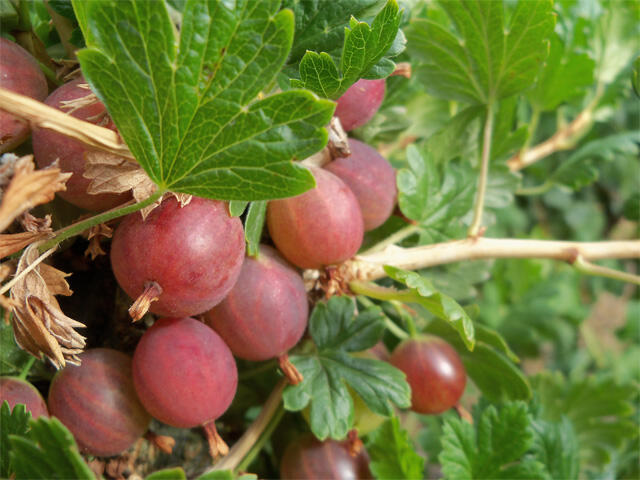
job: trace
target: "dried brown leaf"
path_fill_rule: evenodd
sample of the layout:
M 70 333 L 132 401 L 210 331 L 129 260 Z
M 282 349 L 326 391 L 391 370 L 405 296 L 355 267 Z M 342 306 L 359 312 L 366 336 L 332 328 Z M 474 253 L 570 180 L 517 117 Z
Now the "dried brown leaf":
M 188 205 L 191 201 L 193 197 L 192 195 L 183 193 L 178 193 L 170 192 L 170 195 L 174 196 L 179 203 L 181 208 L 182 208 Z
M 348 141 L 348 137 L 342 126 L 338 117 L 332 117 L 328 129 L 329 136 L 328 143 L 328 147 L 332 157 L 333 158 L 350 156 L 351 152 Z
M 59 168 L 51 168 L 35 170 L 32 154 L 21 158 L 16 162 L 12 179 L 3 195 L 0 207 L 0 231 L 5 230 L 15 218 L 37 205 L 49 202 L 53 199 L 56 192 L 66 190 L 65 184 L 72 173 L 62 173 Z
M 145 200 L 157 190 L 156 186 L 139 164 L 124 157 L 100 151 L 90 151 L 86 153 L 84 177 L 92 180 L 86 192 L 91 194 L 108 193 L 122 193 L 131 190 L 134 198 L 137 202 Z M 160 202 L 159 201 L 141 210 L 144 219 Z
M 77 356 L 83 351 L 86 339 L 74 329 L 86 327 L 82 324 L 68 317 L 62 312 L 54 295 L 59 294 L 69 295 L 71 291 L 65 279 L 68 275 L 50 266 L 41 263 L 26 273 L 22 273 L 39 259 L 39 253 L 37 247 L 33 245 L 26 249 L 18 264 L 16 275 L 19 279 L 11 290 L 11 300 L 16 303 L 12 308 L 15 318 L 13 322 L 14 335 L 19 346 L 38 358 L 44 355 L 58 368 L 64 367 L 66 363 L 78 364 L 79 360 Z
M 45 232 L 23 232 L 15 234 L 0 234 L 0 259 L 19 251 L 25 247 L 35 242 L 48 238 L 52 234 Z
M 88 233 L 89 245 L 85 252 L 85 256 L 90 256 L 93 261 L 97 256 L 101 255 L 105 255 L 107 253 L 101 248 L 100 242 L 102 237 L 107 238 L 111 238 L 113 234 L 113 229 L 105 224 L 99 224 L 91 227 Z
M 49 214 L 42 218 L 38 218 L 34 216 L 27 212 L 21 217 L 20 222 L 25 230 L 25 231 L 33 233 L 52 233 L 51 223 L 52 223 L 51 215 Z

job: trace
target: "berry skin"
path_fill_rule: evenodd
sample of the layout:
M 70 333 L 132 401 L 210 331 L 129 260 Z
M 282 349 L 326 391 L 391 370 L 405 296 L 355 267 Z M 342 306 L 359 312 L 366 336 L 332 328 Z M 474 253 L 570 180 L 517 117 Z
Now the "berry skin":
M 270 235 L 279 250 L 288 261 L 301 268 L 319 268 L 341 262 L 350 258 L 356 253 L 362 244 L 364 228 L 361 211 L 356 198 L 352 191 L 336 176 L 324 169 L 310 168 L 316 180 L 316 187 L 298 196 L 269 202 L 267 213 L 267 224 Z
M 389 362 L 405 374 L 412 391 L 412 410 L 419 413 L 430 414 L 436 414 L 441 413 L 456 405 L 463 393 L 466 383 L 466 373 L 458 353 L 445 341 L 437 337 L 427 336 L 420 338 L 405 340 L 393 352 Z
M 24 404 L 34 419 L 43 416 L 49 417 L 48 409 L 45 402 L 38 390 L 28 382 L 16 377 L 0 377 L 0 406 L 6 399 L 11 410 L 17 404 Z
M 48 397 L 48 403 L 51 415 L 56 417 L 72 432 L 81 451 L 98 456 L 109 456 L 118 454 L 129 448 L 148 428 L 151 418 L 140 403 L 132 383 L 131 358 L 124 353 L 110 349 L 99 348 L 87 350 L 80 355 L 81 366 L 69 365 L 57 373 L 52 382 Z
M 202 322 L 188 318 L 163 318 L 158 320 L 145 332 L 136 348 L 133 359 L 133 381 L 140 399 L 152 416 L 169 425 L 181 428 L 204 426 L 210 445 L 212 456 L 216 456 L 218 452 L 229 450 L 216 433 L 214 421 L 226 411 L 235 396 L 238 381 L 237 368 L 232 353 L 216 332 Z
M 362 212 L 365 231 L 373 230 L 383 224 L 391 215 L 395 207 L 397 195 L 396 180 L 396 174 L 390 163 L 373 148 L 366 144 L 354 139 L 348 139 L 352 155 L 342 158 L 337 158 L 324 167 L 345 182 L 350 189 L 354 192 Z
M 39 168 L 47 167 L 57 159 L 61 170 L 73 174 L 66 184 L 66 191 L 58 192 L 61 198 L 81 208 L 94 211 L 101 211 L 109 209 L 128 201 L 131 197 L 130 193 L 114 194 L 99 194 L 95 195 L 87 193 L 87 189 L 91 181 L 83 176 L 85 165 L 85 156 L 89 149 L 85 144 L 52 130 L 38 128 L 33 131 L 33 146 L 34 156 Z M 72 110 L 64 107 L 66 102 L 76 100 L 90 95 L 91 91 L 79 85 L 86 84 L 85 78 L 80 77 L 59 87 L 45 100 L 45 104 L 63 111 L 76 118 L 114 130 L 116 129 L 109 116 L 103 103 L 95 99 L 85 106 Z
M 384 98 L 385 92 L 385 79 L 374 80 L 360 79 L 347 90 L 337 101 L 337 106 L 334 115 L 340 118 L 341 124 L 345 131 L 349 131 L 365 124 L 373 117 L 380 107 Z
M 157 301 L 152 302 L 149 309 L 153 313 L 164 316 L 180 317 L 200 314 L 210 309 L 222 300 L 234 285 L 240 273 L 245 251 L 245 240 L 241 220 L 229 216 L 226 203 L 194 197 L 188 205 L 181 207 L 174 197 L 166 198 L 144 221 L 138 211 L 126 217 L 115 231 L 111 249 L 111 265 L 117 281 L 129 296 L 135 299 L 141 296 L 150 282 L 156 282 L 162 289 Z
M 306 328 L 308 316 L 308 304 L 304 284 L 300 275 L 271 247 L 261 245 L 258 258 L 245 258 L 238 281 L 222 302 L 206 314 L 206 321 L 222 337 L 235 356 L 252 361 L 260 361 L 281 356 L 298 343 Z
M 340 480 L 349 480 L 372 479 L 373 477 L 369 469 L 369 457 L 364 449 L 354 457 L 351 456 L 346 443 L 330 439 L 322 442 L 309 433 L 289 444 L 285 451 L 281 463 L 280 471 L 282 480 L 314 479 L 323 480 L 327 479 Z
M 40 101 L 46 98 L 48 91 L 46 79 L 37 62 L 30 53 L 17 44 L 5 38 L 0 37 L 0 87 L 25 95 Z M 22 143 L 28 136 L 30 132 L 30 124 L 7 112 L 0 110 L 0 153 L 10 151 Z

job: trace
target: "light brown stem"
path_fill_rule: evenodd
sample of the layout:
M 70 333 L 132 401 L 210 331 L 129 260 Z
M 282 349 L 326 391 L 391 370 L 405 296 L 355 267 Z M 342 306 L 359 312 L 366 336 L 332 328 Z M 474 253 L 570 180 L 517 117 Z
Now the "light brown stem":
M 530 149 L 520 152 L 508 160 L 507 164 L 512 172 L 521 170 L 558 151 L 567 150 L 574 147 L 577 139 L 589 129 L 593 121 L 593 103 L 584 110 L 570 123 L 565 127 L 557 131 L 552 137 Z
M 73 117 L 57 109 L 31 98 L 0 87 L 0 109 L 28 121 L 34 126 L 52 130 L 80 141 L 89 146 L 131 159 L 135 159 L 129 149 L 122 141 L 116 132 Z
M 266 429 L 275 413 L 277 412 L 282 400 L 282 394 L 284 389 L 287 385 L 287 381 L 283 378 L 276 386 L 267 399 L 260 413 L 238 441 L 233 446 L 226 457 L 217 462 L 212 469 L 206 470 L 205 474 L 211 471 L 229 469 L 234 470 L 241 463 L 243 459 L 250 451 L 252 447 L 258 440 Z
M 507 258 L 541 258 L 561 260 L 572 263 L 579 257 L 587 261 L 616 258 L 640 258 L 640 240 L 618 241 L 583 242 L 488 238 L 479 237 L 411 248 L 403 248 L 389 245 L 385 250 L 367 255 L 358 256 L 342 265 L 339 269 L 345 279 L 374 280 L 385 276 L 383 265 L 389 265 L 408 270 L 413 270 L 467 260 Z

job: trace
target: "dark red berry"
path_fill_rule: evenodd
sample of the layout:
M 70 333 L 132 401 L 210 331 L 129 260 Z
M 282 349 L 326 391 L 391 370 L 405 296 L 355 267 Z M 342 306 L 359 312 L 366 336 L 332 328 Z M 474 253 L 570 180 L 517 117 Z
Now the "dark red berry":
M 393 351 L 389 362 L 405 374 L 412 391 L 412 405 L 411 409 L 419 413 L 432 414 L 441 413 L 456 405 L 463 393 L 466 383 L 466 373 L 458 353 L 445 341 L 437 337 L 427 336 L 419 338 L 406 340 Z
M 360 79 L 347 90 L 337 101 L 337 106 L 334 115 L 340 118 L 341 123 L 346 132 L 363 125 L 369 121 L 379 109 L 385 94 L 385 79 L 374 80 Z
M 353 193 L 342 180 L 324 169 L 311 168 L 316 181 L 316 187 L 298 196 L 270 202 L 267 211 L 267 223 L 270 235 L 279 250 L 288 261 L 301 268 L 319 268 L 341 262 L 350 258 L 357 252 L 362 243 L 364 226 L 359 205 Z
M 219 333 L 234 355 L 247 360 L 259 361 L 277 357 L 285 353 L 299 341 L 307 325 L 308 305 L 304 284 L 299 273 L 295 270 L 271 247 L 261 245 L 258 258 L 245 258 L 238 281 L 224 300 L 207 314 L 207 323 Z
M 25 49 L 8 39 L 0 37 L 0 87 L 25 95 L 40 101 L 46 98 L 48 91 L 47 82 L 36 60 Z M 5 111 L 0 110 L 0 153 L 11 150 L 19 145 L 28 137 L 30 130 L 29 123 Z
M 173 426 L 183 428 L 204 426 L 208 433 L 210 442 L 219 442 L 212 446 L 212 453 L 216 453 L 216 447 L 222 451 L 225 447 L 215 432 L 214 420 L 224 413 L 234 398 L 238 380 L 236 364 L 231 352 L 218 334 L 206 325 L 192 318 L 165 318 L 157 320 L 143 335 L 135 351 L 133 359 L 133 381 L 137 392 L 144 406 L 156 419 Z
M 373 477 L 369 469 L 369 457 L 364 449 L 354 456 L 350 454 L 347 442 L 339 442 L 331 439 L 321 442 L 309 433 L 297 439 L 286 448 L 281 464 L 280 471 L 282 480 L 313 479 L 324 480 L 328 479 L 337 480 L 349 480 L 372 479 Z
M 393 211 L 396 203 L 397 193 L 395 171 L 389 162 L 379 154 L 377 150 L 366 144 L 354 139 L 348 139 L 352 155 L 342 158 L 337 158 L 324 167 L 344 181 L 355 194 L 362 212 L 365 232 L 374 229 L 381 225 L 389 218 Z
M 107 210 L 125 202 L 131 198 L 130 193 L 116 194 L 99 194 L 95 195 L 87 193 L 87 189 L 91 181 L 83 176 L 85 169 L 85 160 L 89 147 L 79 141 L 49 129 L 38 128 L 33 131 L 33 148 L 35 160 L 40 168 L 48 166 L 58 159 L 59 168 L 64 172 L 69 172 L 73 174 L 66 184 L 66 190 L 58 193 L 61 198 L 79 207 L 95 211 Z M 73 117 L 114 130 L 116 129 L 107 112 L 103 103 L 93 96 L 90 89 L 82 87 L 87 85 L 85 79 L 81 77 L 59 87 L 45 100 L 46 104 L 67 113 Z M 88 96 L 86 102 L 71 108 L 68 102 L 76 102 Z
M 122 352 L 103 348 L 86 350 L 79 357 L 82 362 L 80 366 L 68 365 L 57 373 L 51 384 L 48 397 L 48 403 L 51 415 L 57 417 L 73 434 L 81 450 L 92 455 L 109 456 L 118 454 L 129 448 L 148 428 L 151 418 L 140 402 L 134 388 L 132 380 L 131 358 Z
M 151 284 L 157 284 L 161 289 L 154 293 L 158 300 L 150 303 L 149 311 L 161 315 L 179 317 L 201 314 L 212 308 L 224 298 L 236 282 L 243 262 L 245 249 L 244 231 L 240 220 L 230 216 L 226 203 L 194 197 L 188 205 L 181 207 L 175 197 L 165 199 L 144 221 L 139 211 L 127 216 L 115 231 L 111 249 L 111 262 L 113 271 L 118 282 L 128 295 L 134 299 L 140 297 Z
M 25 404 L 26 410 L 30 412 L 33 418 L 37 418 L 41 416 L 49 416 L 46 404 L 38 390 L 28 382 L 16 377 L 0 377 L 0 406 L 6 399 L 11 410 L 17 404 Z

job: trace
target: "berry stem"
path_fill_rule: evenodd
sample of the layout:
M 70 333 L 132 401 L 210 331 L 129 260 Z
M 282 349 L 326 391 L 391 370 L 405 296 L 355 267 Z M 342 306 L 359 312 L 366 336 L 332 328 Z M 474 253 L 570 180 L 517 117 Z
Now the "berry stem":
M 152 204 L 161 198 L 165 191 L 159 190 L 143 201 L 136 203 L 128 203 L 123 206 L 120 206 L 89 218 L 75 223 L 56 231 L 53 237 L 40 245 L 40 251 L 45 251 L 57 245 L 68 238 L 79 234 L 98 224 L 105 223 L 111 220 L 140 210 Z
M 285 375 L 291 385 L 296 385 L 302 382 L 304 379 L 301 373 L 297 369 L 290 361 L 287 352 L 278 357 L 279 366 Z
M 484 128 L 482 153 L 480 171 L 477 194 L 474 209 L 474 215 L 473 220 L 468 232 L 468 236 L 474 238 L 479 236 L 481 232 L 482 221 L 488 177 L 493 127 L 493 104 L 489 103 L 487 110 L 486 119 Z
M 410 335 L 385 315 L 384 319 L 385 327 L 395 336 L 402 341 L 410 338 Z M 367 308 L 373 307 L 377 306 L 370 299 L 363 295 L 359 295 L 357 299 L 361 303 Z
M 276 429 L 285 413 L 284 407 L 280 405 L 261 436 L 253 445 L 251 449 L 237 467 L 236 470 L 240 471 L 244 471 L 250 466 L 271 436 L 274 430 Z
M 36 360 L 36 357 L 32 356 L 31 355 L 22 369 L 18 377 L 19 378 L 23 380 L 26 380 L 27 376 L 28 376 L 29 372 Z

